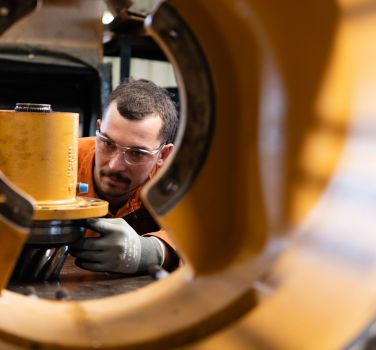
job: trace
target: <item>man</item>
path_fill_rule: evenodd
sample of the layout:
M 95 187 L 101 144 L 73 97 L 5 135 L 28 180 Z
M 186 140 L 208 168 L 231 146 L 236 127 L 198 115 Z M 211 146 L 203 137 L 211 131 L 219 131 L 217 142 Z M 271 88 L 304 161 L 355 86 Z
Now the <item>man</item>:
M 97 128 L 96 137 L 83 138 L 79 140 L 78 165 L 78 181 L 89 183 L 89 193 L 85 196 L 101 198 L 109 202 L 109 218 L 89 219 L 87 223 L 88 228 L 99 233 L 96 237 L 86 237 L 72 244 L 70 248 L 71 254 L 76 257 L 76 264 L 80 267 L 93 271 L 102 271 L 129 274 L 146 273 L 151 266 L 161 266 L 168 271 L 178 267 L 179 259 L 167 234 L 161 230 L 143 206 L 140 199 L 140 192 L 143 186 L 164 163 L 173 150 L 173 144 L 178 122 L 177 112 L 174 104 L 165 90 L 146 80 L 135 80 L 120 84 L 111 94 L 102 120 L 97 120 Z

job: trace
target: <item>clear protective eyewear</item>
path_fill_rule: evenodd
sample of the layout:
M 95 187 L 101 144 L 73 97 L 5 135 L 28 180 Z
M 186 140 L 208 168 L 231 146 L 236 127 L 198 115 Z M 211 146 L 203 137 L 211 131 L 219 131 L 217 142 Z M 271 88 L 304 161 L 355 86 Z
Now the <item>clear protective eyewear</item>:
M 106 136 L 98 129 L 96 132 L 96 137 L 98 142 L 98 146 L 101 151 L 106 154 L 111 155 L 118 151 L 123 154 L 125 162 L 129 164 L 143 164 L 147 163 L 153 159 L 155 155 L 160 152 L 164 145 L 163 143 L 156 149 L 152 150 L 142 149 L 144 148 L 122 146 L 118 144 Z

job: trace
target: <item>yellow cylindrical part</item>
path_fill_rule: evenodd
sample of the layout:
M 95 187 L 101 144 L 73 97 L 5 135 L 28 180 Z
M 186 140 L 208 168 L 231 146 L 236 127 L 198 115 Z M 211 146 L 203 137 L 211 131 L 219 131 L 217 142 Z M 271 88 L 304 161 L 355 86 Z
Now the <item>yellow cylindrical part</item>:
M 0 167 L 4 173 L 14 184 L 34 197 L 37 202 L 46 204 L 67 203 L 75 201 L 77 180 L 77 161 L 78 127 L 79 117 L 77 113 L 70 113 L 52 112 L 48 113 L 8 111 L 2 110 L 0 114 Z
M 8 179 L 15 185 L 35 199 L 34 220 L 67 220 L 101 216 L 106 215 L 108 208 L 108 202 L 92 198 L 76 197 L 79 118 L 78 113 L 56 112 L 45 112 L 0 110 L 0 168 Z

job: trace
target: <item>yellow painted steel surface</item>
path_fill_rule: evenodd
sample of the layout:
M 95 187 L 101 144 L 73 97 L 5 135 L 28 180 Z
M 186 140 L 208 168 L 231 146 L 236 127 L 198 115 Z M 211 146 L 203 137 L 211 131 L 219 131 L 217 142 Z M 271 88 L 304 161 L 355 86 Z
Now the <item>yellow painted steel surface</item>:
M 173 210 L 162 219 L 164 224 L 175 233 L 178 242 L 197 273 L 208 273 L 222 268 L 228 264 L 255 256 L 263 251 L 275 235 L 280 236 L 303 219 L 319 198 L 337 164 L 345 137 L 348 114 L 344 113 L 347 101 L 341 99 L 342 111 L 334 103 L 340 96 L 334 96 L 329 107 L 321 111 L 315 110 L 327 68 L 326 64 L 337 21 L 336 5 L 330 1 L 319 1 L 311 3 L 312 11 L 305 11 L 306 6 L 294 1 L 289 5 L 280 5 L 274 2 L 246 1 L 220 1 L 214 5 L 208 1 L 172 1 L 193 30 L 205 52 L 214 81 L 216 96 L 216 124 L 213 144 L 203 170 L 190 191 Z M 316 17 L 320 17 L 320 26 L 316 25 Z M 346 71 L 341 79 L 346 82 Z M 320 152 L 319 144 L 326 153 Z M 304 36 L 311 38 L 305 41 Z
M 29 231 L 28 225 L 30 225 L 33 212 L 33 199 L 25 193 L 8 181 L 0 170 L 0 246 L 2 251 L 0 255 L 0 294 L 5 287 L 17 262 L 18 257 L 25 242 L 28 237 Z
M 288 238 L 282 254 L 263 277 L 252 283 L 260 295 L 260 304 L 242 320 L 196 344 L 179 348 L 185 350 L 244 349 L 342 349 L 347 347 L 374 322 L 376 311 L 376 276 L 375 196 L 376 170 L 374 164 L 376 145 L 376 105 L 374 97 L 376 77 L 376 46 L 374 42 L 376 31 L 376 5 L 374 1 L 246 1 L 227 2 L 211 9 L 208 2 L 198 2 L 195 10 L 183 1 L 175 1 L 191 22 L 212 60 L 211 68 L 218 73 L 217 91 L 223 91 L 219 99 L 219 105 L 236 89 L 233 100 L 245 105 L 249 102 L 256 79 L 245 65 L 258 57 L 261 66 L 266 68 L 271 57 L 276 65 L 273 70 L 279 73 L 279 81 L 263 82 L 274 96 L 269 102 L 268 114 L 283 113 L 283 120 L 269 119 L 268 128 L 280 130 L 285 141 L 281 145 L 280 156 L 270 160 L 282 166 L 278 169 L 270 162 L 263 176 L 279 177 L 279 187 L 270 183 L 273 203 L 269 202 L 269 208 L 280 220 L 276 231 Z M 267 46 L 271 55 L 269 59 L 249 47 L 247 33 L 253 32 L 260 43 Z M 234 123 L 247 114 L 246 109 L 238 115 L 225 110 L 218 123 Z M 218 143 L 243 133 L 239 130 L 233 132 L 228 125 L 218 136 Z M 221 152 L 213 151 L 212 155 L 222 159 L 223 168 L 227 165 Z M 222 38 L 221 44 L 209 36 L 216 34 L 216 27 Z M 226 40 L 243 24 L 238 37 Z M 229 232 L 227 242 L 238 235 L 235 229 Z M 244 181 L 251 181 L 252 175 L 243 171 Z M 249 119 L 262 116 L 263 107 L 252 117 L 249 113 Z M 248 208 L 251 219 L 258 220 L 252 213 L 258 208 Z M 192 208 L 188 197 L 181 204 Z M 243 195 L 252 199 L 252 193 L 244 190 Z M 222 207 L 218 198 L 214 201 L 216 208 Z M 228 46 L 222 52 L 215 49 L 222 45 Z M 203 192 L 205 179 L 203 183 L 196 196 Z M 182 212 L 174 227 L 183 220 Z M 363 348 L 367 339 L 362 343 L 353 348 Z M 239 151 L 242 157 L 247 157 L 246 152 Z M 255 76 L 262 77 L 262 68 Z M 239 210 L 236 198 L 234 211 Z M 254 28 L 243 29 L 252 23 Z M 208 177 L 216 175 L 208 170 Z M 260 157 L 261 164 L 268 158 Z M 227 72 L 220 73 L 220 67 Z
M 0 110 L 0 168 L 9 180 L 36 200 L 34 220 L 65 220 L 99 216 L 107 214 L 107 202 L 91 199 L 76 198 L 77 174 L 77 161 L 78 127 L 79 116 L 75 113 L 69 113 L 53 112 L 49 113 L 12 111 Z
M 375 105 L 376 57 L 374 39 L 376 32 L 376 7 L 372 1 L 276 1 L 244 0 L 192 1 L 176 0 L 172 2 L 191 27 L 207 57 L 215 85 L 217 114 L 214 140 L 207 162 L 193 187 L 178 205 L 160 220 L 173 235 L 186 261 L 186 265 L 166 279 L 132 293 L 90 302 L 53 302 L 28 298 L 5 291 L 0 299 L 0 340 L 11 348 L 67 349 L 71 348 L 168 349 L 197 339 L 219 329 L 249 309 L 247 316 L 220 332 L 183 349 L 339 349 L 345 347 L 363 331 L 376 314 L 376 255 L 374 201 L 373 190 L 376 182 L 375 155 Z M 252 310 L 252 288 L 260 295 L 260 304 Z
M 77 164 L 78 114 L 53 112 L 49 113 L 6 111 L 2 110 L 0 114 L 1 145 L 0 150 L 0 166 L 5 175 L 14 183 L 32 196 L 40 203 L 69 203 L 75 201 L 77 178 Z
M 15 265 L 20 252 L 27 237 L 27 230 L 11 223 L 0 216 L 0 245 L 2 250 L 2 254 L 0 254 L 0 293 L 6 285 Z

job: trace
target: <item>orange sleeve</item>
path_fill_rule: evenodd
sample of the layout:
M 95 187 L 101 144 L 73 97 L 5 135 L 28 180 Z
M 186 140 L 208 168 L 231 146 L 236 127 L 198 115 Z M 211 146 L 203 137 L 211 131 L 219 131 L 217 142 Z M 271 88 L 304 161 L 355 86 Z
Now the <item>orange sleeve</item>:
M 86 197 L 100 198 L 96 195 L 95 190 L 93 179 L 94 161 L 95 154 L 94 156 L 95 148 L 95 137 L 86 137 L 84 138 L 79 138 L 78 145 L 78 162 L 77 166 L 78 170 L 77 181 L 86 183 L 89 185 L 89 189 L 88 193 L 82 194 L 78 194 Z

